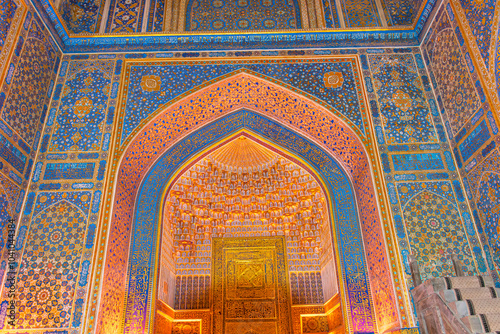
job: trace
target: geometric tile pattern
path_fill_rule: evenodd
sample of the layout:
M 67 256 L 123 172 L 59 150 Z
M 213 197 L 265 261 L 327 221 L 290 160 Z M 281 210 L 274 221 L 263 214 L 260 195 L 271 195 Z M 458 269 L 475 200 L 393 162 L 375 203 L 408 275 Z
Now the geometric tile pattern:
M 114 61 L 96 61 L 91 64 L 80 62 L 79 64 L 88 64 L 86 68 L 82 69 L 72 63 L 69 68 L 68 79 L 65 84 L 62 94 L 61 103 L 57 117 L 51 144 L 48 151 L 95 151 L 99 150 L 102 137 L 102 123 L 106 114 L 108 96 L 110 92 L 111 74 L 114 67 Z
M 43 107 L 51 77 L 55 56 L 55 52 L 36 22 L 33 22 L 15 73 L 11 88 L 2 113 L 2 117 L 30 146 L 33 144 Z
M 420 7 L 422 3 L 422 0 L 383 0 L 382 3 L 387 20 L 389 26 L 408 25 L 412 25 L 414 17 L 419 13 Z
M 291 1 L 283 0 L 262 0 L 258 1 L 248 0 L 190 0 L 188 4 L 186 23 L 186 31 L 225 31 L 248 30 L 266 30 L 271 29 L 275 30 L 300 28 L 300 10 L 296 0 Z
M 145 1 L 137 0 L 110 0 L 111 4 L 109 10 L 110 15 L 107 19 L 107 23 L 106 32 L 111 33 L 128 33 L 140 31 L 142 27 L 142 22 L 145 4 Z
M 461 51 L 454 33 L 452 29 L 448 28 L 434 34 L 426 46 L 431 64 L 449 121 L 454 136 L 465 124 L 470 117 L 476 112 L 480 105 L 480 102 Z M 445 27 L 450 25 L 446 11 L 444 11 L 439 19 L 437 24 Z
M 0 50 L 4 46 L 11 24 L 17 9 L 16 3 L 12 0 L 0 0 Z
M 342 7 L 344 14 L 345 22 L 347 27 L 377 27 L 381 25 L 377 7 L 375 0 L 341 0 Z
M 487 68 L 489 65 L 489 58 L 495 56 L 489 54 L 490 46 L 491 43 L 495 43 L 495 37 L 491 36 L 492 30 L 492 24 L 494 21 L 495 7 L 498 3 L 498 0 L 459 0 L 463 8 L 470 27 L 472 31 L 472 35 L 475 37 L 477 45 Z
M 85 1 L 71 0 L 64 0 L 61 4 L 59 10 L 67 28 L 74 34 L 78 34 L 83 32 L 88 33 L 99 33 L 99 27 L 100 19 L 104 5 L 104 1 L 102 0 Z
M 453 254 L 458 254 L 467 275 L 475 275 L 475 268 L 471 265 L 472 261 L 471 252 L 457 208 L 454 203 L 430 190 L 423 190 L 416 195 L 405 205 L 403 215 L 413 255 L 420 262 L 422 280 L 445 275 L 451 277 L 454 273 L 449 257 Z M 408 186 L 404 184 L 399 184 L 397 189 L 404 194 Z M 440 188 L 452 188 L 448 185 L 442 184 Z
M 77 283 L 81 266 L 81 258 L 86 226 L 86 215 L 76 206 L 64 199 L 43 210 L 43 211 L 34 218 L 29 232 L 19 272 L 18 272 L 16 304 L 16 328 L 34 329 L 39 328 L 54 328 L 69 327 Z M 80 201 L 89 202 L 89 195 L 81 195 Z M 47 195 L 43 195 L 38 198 L 42 203 L 48 200 Z
M 390 55 L 388 56 L 369 56 L 370 63 L 374 79 L 374 84 L 378 97 L 379 103 L 381 107 L 381 117 L 384 128 L 387 144 L 403 143 L 436 142 L 438 141 L 432 120 L 432 116 L 427 103 L 420 78 L 416 69 L 412 55 Z
M 491 247 L 493 260 L 498 270 L 500 270 L 500 170 L 493 171 L 484 173 L 478 190 L 477 207 L 483 223 L 483 228 Z

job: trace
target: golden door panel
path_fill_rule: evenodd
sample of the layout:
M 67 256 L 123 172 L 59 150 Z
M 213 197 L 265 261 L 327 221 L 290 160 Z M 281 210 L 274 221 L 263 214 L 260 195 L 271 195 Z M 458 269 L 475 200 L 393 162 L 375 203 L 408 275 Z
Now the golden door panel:
M 217 238 L 213 240 L 213 295 L 213 333 L 242 334 L 252 333 L 271 334 L 291 334 L 289 288 L 284 239 L 280 237 L 248 238 Z

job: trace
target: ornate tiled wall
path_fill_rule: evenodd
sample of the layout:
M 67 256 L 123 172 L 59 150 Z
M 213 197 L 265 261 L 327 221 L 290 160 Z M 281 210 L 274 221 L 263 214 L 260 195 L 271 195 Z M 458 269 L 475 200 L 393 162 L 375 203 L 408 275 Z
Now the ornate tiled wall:
M 446 132 L 457 164 L 457 172 L 462 176 L 465 189 L 463 197 L 467 198 L 472 210 L 471 220 L 480 234 L 487 262 L 481 265 L 490 269 L 498 282 L 498 274 L 500 267 L 499 221 L 498 210 L 498 167 L 500 163 L 498 151 L 500 140 L 498 133 L 498 107 L 494 98 L 483 84 L 484 79 L 477 65 L 482 59 L 472 59 L 472 52 L 465 40 L 461 28 L 458 24 L 456 15 L 451 4 L 446 2 L 442 7 L 422 47 L 424 56 L 437 97 L 437 106 L 445 123 Z M 477 26 L 476 36 L 486 43 L 487 28 L 480 25 L 479 21 L 474 21 Z M 482 252 L 480 245 L 473 245 L 474 254 Z M 492 5 L 485 1 L 483 8 L 485 10 Z M 479 30 L 483 30 L 483 37 L 479 37 L 481 34 Z M 469 9 L 474 8 L 473 4 L 469 4 Z M 467 11 L 471 15 L 475 11 Z
M 1 87 L 0 98 L 0 283 L 4 290 L 11 286 L 4 280 L 8 275 L 9 268 L 7 260 L 7 223 L 10 218 L 17 219 L 20 215 L 34 161 L 39 144 L 51 94 L 60 59 L 60 53 L 44 26 L 32 8 L 19 1 L 7 0 L 0 3 L 0 48 L 0 81 Z M 6 311 L 5 290 L 0 298 L 0 329 L 3 328 Z M 26 230 L 19 230 L 20 239 L 16 241 L 15 248 L 19 257 Z
M 413 254 L 420 263 L 423 279 L 446 275 L 454 275 L 450 254 L 458 254 L 467 275 L 473 275 L 487 272 L 479 238 L 472 219 L 472 214 L 467 204 L 458 168 L 453 158 L 452 151 L 447 139 L 435 96 L 419 49 L 406 49 L 362 50 L 361 56 L 379 152 L 385 176 L 386 187 L 388 196 L 406 282 L 409 289 L 413 286 L 410 276 L 409 255 Z
M 24 266 L 36 265 L 36 270 L 20 273 L 20 282 L 34 282 L 33 300 L 29 309 L 19 300 L 19 327 L 41 329 L 46 325 L 76 333 L 83 330 L 83 310 L 95 315 L 95 304 L 89 304 L 89 291 L 99 286 L 102 255 L 95 247 L 98 234 L 98 214 L 109 215 L 109 210 L 99 211 L 104 190 L 107 161 L 112 149 L 123 149 L 141 125 L 165 103 L 197 91 L 199 87 L 243 71 L 301 91 L 334 109 L 362 136 L 373 132 L 377 143 L 385 179 L 393 224 L 388 224 L 386 233 L 394 233 L 400 257 L 393 262 L 401 267 L 406 283 L 396 287 L 405 305 L 410 305 L 408 292 L 409 278 L 408 255 L 413 252 L 423 265 L 424 278 L 452 273 L 449 256 L 453 251 L 462 257 L 466 274 L 484 273 L 485 267 L 472 218 L 474 214 L 467 207 L 466 198 L 452 154 L 439 113 L 439 102 L 433 94 L 421 53 L 416 49 L 350 50 L 358 55 L 364 77 L 353 76 L 353 63 L 334 59 L 319 59 L 313 62 L 295 61 L 268 61 L 177 63 L 173 66 L 157 66 L 152 60 L 166 54 L 67 56 L 63 58 L 52 101 L 47 112 L 47 125 L 41 140 L 40 155 L 34 165 L 32 183 L 22 215 L 21 231 L 26 245 L 22 252 Z M 181 279 L 175 285 L 194 286 L 197 278 L 198 295 L 179 294 L 178 308 L 206 306 L 200 296 L 205 294 L 207 284 L 200 286 L 200 277 L 185 277 L 185 283 Z M 322 301 L 322 289 L 317 280 L 314 288 L 309 274 L 309 284 L 300 289 L 301 277 L 290 278 L 298 287 L 295 298 L 299 304 L 303 301 Z M 358 89 L 360 80 L 365 80 L 373 124 L 364 112 Z M 49 304 L 62 305 L 46 319 L 30 318 L 30 311 L 44 308 Z M 131 57 L 145 57 L 126 68 L 126 80 L 120 101 L 119 85 L 124 64 Z M 65 292 L 48 294 L 42 289 L 52 283 L 64 282 Z M 111 146 L 112 128 L 119 116 L 122 125 L 116 130 L 116 147 Z M 408 328 L 413 325 L 411 311 L 401 315 Z M 48 284 L 41 278 L 41 273 L 50 274 Z M 53 224 L 54 220 L 67 224 L 64 228 Z M 71 256 L 61 256 L 70 249 Z M 7 181 L 4 187 L 12 186 Z
M 73 333 L 81 332 L 91 282 L 94 251 L 102 184 L 104 177 L 110 142 L 110 132 L 113 121 L 118 85 L 116 75 L 121 71 L 115 60 L 91 59 L 87 56 L 64 56 L 55 86 L 53 97 L 46 114 L 47 119 L 25 204 L 21 214 L 21 221 L 18 230 L 18 252 L 22 257 L 16 284 L 17 296 L 12 299 L 2 298 L 4 303 L 14 300 L 16 311 L 15 328 L 33 329 L 35 333 L 42 332 L 44 328 L 54 328 Z M 13 328 L 7 322 L 1 321 L 4 329 Z

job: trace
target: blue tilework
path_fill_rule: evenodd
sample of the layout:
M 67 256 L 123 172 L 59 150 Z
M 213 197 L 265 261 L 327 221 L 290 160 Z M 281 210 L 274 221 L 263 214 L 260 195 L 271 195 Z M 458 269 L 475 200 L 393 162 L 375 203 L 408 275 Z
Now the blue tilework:
M 0 50 L 4 46 L 11 24 L 17 9 L 18 8 L 16 4 L 13 0 L 1 0 L 0 3 Z
M 99 26 L 103 8 L 105 1 L 101 0 L 92 0 L 88 1 L 84 0 L 65 0 L 61 3 L 59 11 L 68 29 L 73 33 L 78 34 L 83 32 L 88 33 L 99 33 Z
M 111 76 L 114 66 L 114 61 L 96 61 L 91 64 L 87 62 L 73 62 L 70 67 L 68 77 L 61 100 L 61 104 L 59 108 L 59 113 L 56 118 L 56 127 L 49 147 L 49 151 L 98 151 L 100 147 L 102 138 L 102 132 L 101 125 L 105 119 L 108 97 L 110 89 Z
M 40 120 L 50 81 L 53 72 L 52 71 L 56 58 L 56 54 L 50 42 L 43 32 L 36 21 L 33 21 L 19 61 L 17 67 L 10 91 L 5 103 L 2 113 L 2 118 L 31 146 L 33 145 Z
M 491 36 L 492 24 L 494 21 L 495 7 L 497 4 L 497 0 L 484 0 L 480 1 L 460 0 L 460 2 L 463 8 L 473 35 L 475 38 L 486 67 L 489 67 L 489 60 L 490 56 L 495 56 L 489 54 L 489 50 L 491 43 L 495 43 L 495 38 Z
M 95 167 L 95 163 L 47 163 L 43 179 L 46 180 L 74 179 L 89 179 L 93 178 L 94 171 Z
M 300 20 L 300 10 L 296 0 L 289 1 L 285 0 L 190 0 L 187 6 L 186 31 L 223 31 L 246 30 L 285 29 L 293 29 L 301 27 Z
M 397 171 L 429 170 L 438 169 L 444 169 L 444 163 L 440 154 L 438 153 L 421 153 L 417 154 L 404 154 L 392 155 L 393 162 L 394 168 Z
M 181 94 L 194 88 L 207 81 L 235 71 L 239 69 L 247 69 L 279 80 L 319 98 L 332 106 L 348 118 L 364 132 L 363 126 L 352 66 L 350 62 L 298 63 L 298 62 L 279 64 L 261 64 L 249 62 L 243 65 L 232 64 L 222 65 L 172 65 L 150 66 L 133 66 L 130 70 L 130 80 L 124 122 L 123 134 L 121 139 L 122 143 L 140 122 L 154 112 L 157 108 Z M 326 88 L 324 82 L 324 75 L 329 72 L 342 72 L 344 82 L 340 88 Z M 155 76 L 161 78 L 160 88 L 156 90 L 144 90 L 141 84 L 144 76 Z
M 322 0 L 324 16 L 325 16 L 325 24 L 327 28 L 339 28 L 340 26 L 338 14 L 335 0 Z
M 403 214 L 412 253 L 420 263 L 422 279 L 424 280 L 434 277 L 454 275 L 454 271 L 449 258 L 452 254 L 458 254 L 462 261 L 463 269 L 468 275 L 475 275 L 476 271 L 470 247 L 467 241 L 466 226 L 462 223 L 455 199 L 450 196 L 443 197 L 436 193 L 449 193 L 452 185 L 448 182 L 423 183 L 419 190 L 405 205 Z M 398 184 L 398 192 L 409 198 L 409 188 L 420 188 L 417 183 Z M 475 234 L 473 227 L 471 234 Z M 430 189 L 425 188 L 430 185 Z
M 471 158 L 474 154 L 491 136 L 485 120 L 483 120 L 464 140 L 458 147 L 462 156 L 463 160 L 466 161 Z
M 500 267 L 500 239 L 499 235 L 500 227 L 499 223 L 500 219 L 500 174 L 491 172 L 485 173 L 478 190 L 477 206 L 481 216 L 485 232 L 491 247 L 494 262 L 499 269 Z
M 7 140 L 7 138 L 0 133 L 0 157 L 6 161 L 20 173 L 24 171 L 27 159 L 25 155 Z
M 412 54 L 406 54 L 402 55 L 370 55 L 369 59 L 374 79 L 374 84 L 378 98 L 387 144 L 401 143 L 432 142 L 437 142 L 436 132 L 432 121 L 432 117 L 413 58 Z
M 347 27 L 377 27 L 381 25 L 376 4 L 374 0 L 341 0 L 342 7 L 343 9 L 345 22 Z
M 452 131 L 451 135 L 457 135 L 460 130 L 471 116 L 475 113 L 480 106 L 480 102 L 466 63 L 455 35 L 451 26 L 445 11 L 443 11 L 437 22 L 436 30 L 425 46 L 428 53 L 437 91 L 440 93 L 444 108 L 448 117 Z
M 386 17 L 389 26 L 408 25 L 412 25 L 415 18 L 419 11 L 422 4 L 422 0 L 383 0 L 382 3 Z

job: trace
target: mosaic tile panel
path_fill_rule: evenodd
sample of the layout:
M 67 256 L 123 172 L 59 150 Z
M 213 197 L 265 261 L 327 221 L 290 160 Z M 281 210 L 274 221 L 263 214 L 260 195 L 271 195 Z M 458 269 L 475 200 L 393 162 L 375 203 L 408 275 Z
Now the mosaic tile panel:
M 85 235 L 90 198 L 90 193 L 65 193 L 54 195 L 50 193 L 42 194 L 38 196 L 36 207 L 43 208 L 40 213 L 34 216 L 28 235 L 17 279 L 17 295 L 15 299 L 16 311 L 15 328 L 23 329 L 50 328 L 60 328 L 69 326 L 78 285 L 82 283 L 79 275 L 82 267 L 83 239 Z
M 105 1 L 101 0 L 81 1 L 83 0 L 64 0 L 61 4 L 59 10 L 67 28 L 74 34 L 85 33 L 98 33 L 100 28 L 100 22 Z
M 265 62 L 249 62 L 245 64 L 225 63 L 220 62 L 203 65 L 184 65 L 180 64 L 158 65 L 153 64 L 133 66 L 130 70 L 130 81 L 128 85 L 124 128 L 122 138 L 122 143 L 140 122 L 154 112 L 157 108 L 183 93 L 195 90 L 208 81 L 227 74 L 243 70 L 277 79 L 285 85 L 299 88 L 307 93 L 319 98 L 335 108 L 343 114 L 362 130 L 364 130 L 359 103 L 360 93 L 356 87 L 357 76 L 355 72 L 351 61 L 342 61 L 336 60 L 307 63 L 293 60 L 278 64 L 273 61 Z
M 194 104 L 183 107 L 181 106 L 171 111 L 176 115 L 183 115 L 183 109 L 192 111 L 184 114 L 195 116 L 193 113 L 197 113 L 202 111 L 206 118 L 203 122 L 208 122 L 221 112 L 221 110 L 230 110 L 234 108 L 238 105 L 247 105 L 253 109 L 263 110 L 271 115 L 277 116 L 276 112 L 281 108 L 277 102 L 280 98 L 280 93 L 271 99 L 265 97 L 270 93 L 276 91 L 277 87 L 272 88 L 266 85 L 262 86 L 258 82 L 252 83 L 255 79 L 250 76 L 242 81 L 235 82 L 229 86 L 232 90 L 228 90 L 226 84 L 221 87 L 214 85 L 216 90 L 203 93 L 203 99 L 200 97 L 188 99 Z M 151 146 L 155 151 L 163 147 L 180 136 L 180 129 L 170 122 L 174 119 L 179 119 L 180 117 L 172 117 L 169 110 L 169 114 L 155 120 L 154 124 L 172 135 L 160 136 L 157 135 L 151 136 L 149 131 L 153 131 L 151 134 L 156 132 L 156 130 L 146 130 L 145 143 L 151 141 Z M 120 296 L 112 294 L 111 291 L 104 290 L 103 299 L 111 307 L 102 321 L 100 328 L 112 331 L 119 317 L 111 305 L 116 304 L 120 304 Z M 389 319 L 394 309 L 385 301 L 388 295 L 384 295 L 384 293 L 378 293 L 375 298 L 374 302 L 377 306 L 377 310 L 383 310 L 379 315 L 381 322 L 388 323 L 385 319 Z M 133 185 L 140 176 L 135 173 L 126 172 L 117 179 L 126 181 L 126 184 L 119 180 L 119 188 L 126 187 L 129 189 L 138 189 Z M 126 168 L 125 170 L 145 170 L 141 167 L 150 164 L 144 158 L 144 152 L 149 151 L 142 143 L 140 149 L 141 150 L 140 159 L 135 158 L 127 160 L 127 164 L 138 164 L 137 167 Z M 130 203 L 130 199 L 124 198 L 118 200 L 120 204 L 116 208 L 122 213 L 118 214 L 124 218 L 120 220 L 120 224 L 125 224 L 130 216 L 128 212 Z M 108 259 L 112 264 L 113 272 L 115 272 L 124 265 L 123 258 L 120 254 L 111 254 Z M 334 140 L 336 135 L 332 133 L 333 129 L 324 128 L 324 130 L 316 129 L 316 125 L 311 131 L 323 138 L 330 140 Z M 370 216 L 369 221 L 377 221 L 373 211 L 366 206 L 361 207 L 362 212 L 360 216 L 364 220 Z M 112 235 L 113 240 L 125 241 L 127 237 L 122 234 L 125 228 L 115 229 L 113 226 Z M 105 280 L 105 286 L 114 286 L 114 292 L 120 284 L 116 277 L 106 275 Z M 324 124 L 324 120 L 318 123 L 308 119 L 313 115 L 305 113 L 300 117 L 303 127 L 307 124 Z M 369 256 L 374 256 L 380 252 L 384 253 L 384 247 L 382 243 L 375 242 Z M 298 109 L 290 108 L 285 112 L 279 114 L 287 117 L 286 123 L 292 121 L 290 110 L 308 110 L 311 106 L 303 106 Z M 366 181 L 367 174 L 356 168 L 360 173 L 356 172 L 355 179 L 359 179 L 360 185 Z M 375 237 L 374 230 L 370 229 L 365 230 L 368 234 L 370 239 Z M 356 159 L 354 156 L 349 157 L 345 156 L 349 164 L 355 163 Z M 134 143 L 129 149 L 129 152 L 139 149 Z M 137 296 L 141 289 L 135 289 L 130 292 Z M 387 288 L 382 284 L 376 291 L 383 291 Z M 126 192 L 117 189 L 117 194 L 122 194 L 127 197 Z M 358 197 L 365 192 L 363 185 L 363 190 L 359 190 Z M 370 198 L 368 201 L 370 205 L 374 205 L 374 201 Z M 384 280 L 372 279 L 372 282 L 382 282 Z M 153 83 L 149 85 L 152 89 L 157 86 Z M 387 284 L 391 279 L 387 279 L 384 283 Z M 300 147 L 302 145 L 295 143 L 296 147 Z M 376 266 L 380 269 L 380 265 L 378 261 Z M 221 99 L 221 94 L 224 94 L 225 98 Z M 103 306 L 105 310 L 109 306 Z M 335 132 L 334 133 L 340 134 L 343 132 Z M 288 103 L 294 101 L 290 99 Z M 209 101 L 207 104 L 203 101 Z M 345 146 L 345 140 L 342 145 Z M 315 117 L 323 117 L 319 115 Z
M 356 27 L 376 27 L 381 26 L 381 24 L 375 0 L 341 0 L 342 10 L 343 8 L 345 22 L 346 26 L 351 28 Z
M 498 169 L 494 171 L 484 173 L 481 179 L 481 182 L 478 189 L 477 206 L 483 223 L 483 227 L 485 234 L 488 238 L 489 243 L 492 251 L 493 260 L 498 270 L 500 269 L 500 194 L 500 174 Z
M 336 2 L 333 0 L 322 0 L 325 23 L 326 28 L 340 28 L 340 24 L 337 9 Z
M 38 24 L 34 21 L 25 43 L 24 48 L 15 73 L 10 91 L 5 103 L 2 113 L 2 118 L 27 142 L 29 146 L 33 145 L 38 127 L 51 77 L 56 55 L 52 46 Z
M 100 149 L 103 133 L 102 124 L 105 119 L 108 99 L 111 89 L 111 78 L 114 68 L 114 61 L 95 61 L 91 64 L 84 62 L 77 62 L 71 63 L 69 67 L 67 80 L 62 91 L 61 103 L 54 127 L 54 133 L 48 150 L 52 152 L 79 151 L 97 151 Z M 82 64 L 86 68 L 81 68 Z
M 415 18 L 419 11 L 422 4 L 422 0 L 404 0 L 400 1 L 396 0 L 383 0 L 382 3 L 389 27 L 390 26 L 412 25 Z
M 0 3 L 0 49 L 4 47 L 11 24 L 15 14 L 18 7 L 16 3 L 12 0 L 2 0 Z
M 480 105 L 480 101 L 463 56 L 456 38 L 449 21 L 446 11 L 442 11 L 441 15 L 437 21 L 438 29 L 432 36 L 426 45 L 425 45 L 439 92 L 443 101 L 443 105 L 449 120 L 453 135 L 456 135 L 466 122 L 476 111 Z
M 384 131 L 387 144 L 393 144 L 427 142 L 437 142 L 438 140 L 431 113 L 425 95 L 422 83 L 416 68 L 414 60 L 412 55 L 370 55 L 369 58 L 371 69 L 373 74 L 375 90 L 377 94 Z
M 459 254 L 465 272 L 469 275 L 476 274 L 471 250 L 468 244 L 465 230 L 454 197 L 450 182 L 440 182 L 438 183 L 400 183 L 397 187 L 403 209 L 403 217 L 412 253 L 420 263 L 422 280 L 445 275 L 453 277 L 454 271 L 450 258 L 451 254 Z
M 224 31 L 247 30 L 266 30 L 295 29 L 301 27 L 300 18 L 300 10 L 296 0 L 262 0 L 258 1 L 248 0 L 190 0 L 187 6 L 186 27 L 186 31 Z
M 489 57 L 494 56 L 489 54 L 490 44 L 495 42 L 494 36 L 491 36 L 493 19 L 495 12 L 495 7 L 497 4 L 497 0 L 459 0 L 464 10 L 470 27 L 475 38 L 486 67 L 489 67 Z
M 497 39 L 496 47 L 495 52 L 495 68 L 494 73 L 496 80 L 496 86 L 499 98 L 500 98 L 500 30 Z
M 110 14 L 107 20 L 106 32 L 111 33 L 125 33 L 140 32 L 142 28 L 142 22 L 145 4 L 145 1 L 135 0 L 112 0 L 109 9 Z

